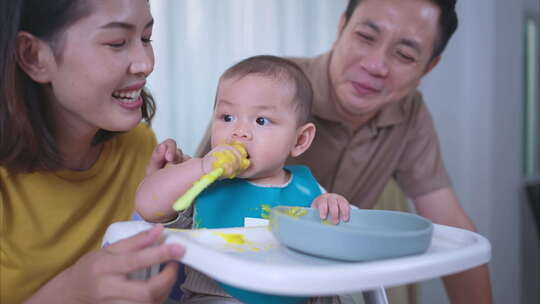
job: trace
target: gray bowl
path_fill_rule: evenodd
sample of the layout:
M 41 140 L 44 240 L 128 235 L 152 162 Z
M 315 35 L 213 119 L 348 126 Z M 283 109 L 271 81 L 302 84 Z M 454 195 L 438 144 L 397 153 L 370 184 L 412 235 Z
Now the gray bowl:
M 427 250 L 430 244 L 433 228 L 432 222 L 423 217 L 410 213 L 396 211 L 351 209 L 351 214 L 349 222 L 344 222 L 334 225 L 320 219 L 318 209 L 308 208 L 277 206 L 272 209 L 270 219 L 271 230 L 276 239 L 285 246 L 300 252 L 320 257 L 349 261 L 364 261 L 398 257 L 423 253 Z

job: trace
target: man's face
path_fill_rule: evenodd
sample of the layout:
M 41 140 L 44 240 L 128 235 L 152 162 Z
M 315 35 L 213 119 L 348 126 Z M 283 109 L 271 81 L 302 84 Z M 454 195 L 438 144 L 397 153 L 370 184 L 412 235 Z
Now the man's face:
M 334 45 L 330 66 L 330 78 L 338 100 L 338 112 L 351 123 L 364 122 L 374 116 L 383 106 L 399 100 L 419 85 L 421 77 L 434 66 L 438 59 L 430 60 L 436 38 L 439 13 L 439 8 L 425 0 L 364 0 L 359 4 L 346 25 L 342 16 L 339 36 Z

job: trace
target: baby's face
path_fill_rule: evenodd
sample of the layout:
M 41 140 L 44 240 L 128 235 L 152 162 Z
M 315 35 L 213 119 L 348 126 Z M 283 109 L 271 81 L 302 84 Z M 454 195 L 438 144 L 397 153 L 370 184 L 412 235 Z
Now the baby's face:
M 225 143 L 236 141 L 243 143 L 246 147 L 251 164 L 248 170 L 243 173 L 240 177 L 252 180 L 270 180 L 274 176 L 281 174 L 285 162 L 297 140 L 297 113 L 294 108 L 292 99 L 294 92 L 292 87 L 266 77 L 253 74 L 240 78 L 225 79 L 220 84 L 217 95 L 215 109 L 212 122 L 212 137 L 211 141 L 212 147 Z

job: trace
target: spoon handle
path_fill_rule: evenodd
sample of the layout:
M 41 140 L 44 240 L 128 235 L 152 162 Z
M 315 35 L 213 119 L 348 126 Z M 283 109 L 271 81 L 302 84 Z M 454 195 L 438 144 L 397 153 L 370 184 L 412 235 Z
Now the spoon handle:
M 224 173 L 224 168 L 216 168 L 193 183 L 193 184 L 173 205 L 173 209 L 178 212 L 182 211 L 188 208 L 193 202 L 196 197 L 207 187 L 211 184 L 217 179 Z

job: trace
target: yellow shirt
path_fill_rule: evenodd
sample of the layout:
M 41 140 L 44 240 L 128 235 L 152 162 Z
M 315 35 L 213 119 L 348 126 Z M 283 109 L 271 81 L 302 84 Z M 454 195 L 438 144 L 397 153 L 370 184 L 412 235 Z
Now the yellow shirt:
M 99 248 L 104 232 L 111 223 L 130 219 L 134 212 L 134 197 L 137 186 L 144 176 L 146 167 L 156 143 L 155 135 L 147 125 L 141 123 L 138 127 L 125 134 L 119 135 L 106 142 L 99 158 L 92 168 L 85 171 L 71 171 L 45 172 L 9 176 L 4 167 L 0 168 L 0 303 L 19 303 L 28 298 L 50 279 L 77 261 L 79 257 L 92 250 Z

